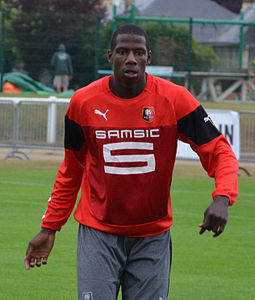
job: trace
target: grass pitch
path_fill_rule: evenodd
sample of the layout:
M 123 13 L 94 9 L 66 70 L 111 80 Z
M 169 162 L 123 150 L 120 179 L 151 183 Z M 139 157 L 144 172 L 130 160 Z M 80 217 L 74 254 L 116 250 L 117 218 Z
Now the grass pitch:
M 238 201 L 230 210 L 229 221 L 224 233 L 217 238 L 212 238 L 212 234 L 207 232 L 200 237 L 198 225 L 202 221 L 204 211 L 211 201 L 211 192 L 215 186 L 213 180 L 209 179 L 198 163 L 177 162 L 172 187 L 172 198 L 174 221 L 171 232 L 173 243 L 173 259 L 169 299 L 178 300 L 253 300 L 255 293 L 255 250 L 255 169 L 250 165 L 246 166 L 253 177 L 248 177 L 243 174 L 239 178 L 240 195 Z M 78 224 L 71 217 L 60 233 L 57 233 L 56 241 L 47 266 L 26 271 L 23 262 L 28 241 L 40 230 L 40 219 L 46 208 L 48 198 L 51 192 L 59 162 L 41 161 L 22 161 L 9 159 L 0 161 L 0 299 L 7 300 L 17 299 L 24 300 L 61 300 L 77 300 L 76 283 L 76 244 Z

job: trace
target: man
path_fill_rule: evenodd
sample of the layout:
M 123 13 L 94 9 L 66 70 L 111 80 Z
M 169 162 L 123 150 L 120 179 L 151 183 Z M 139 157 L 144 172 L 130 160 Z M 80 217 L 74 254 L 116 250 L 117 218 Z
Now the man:
M 117 299 L 118 290 L 121 285 L 123 300 L 152 300 L 167 299 L 171 261 L 171 248 L 170 227 L 172 223 L 170 188 L 178 138 L 189 143 L 198 154 L 203 166 L 211 177 L 215 178 L 216 188 L 213 192 L 213 202 L 205 212 L 203 221 L 200 225 L 200 234 L 207 230 L 213 232 L 215 237 L 222 233 L 228 218 L 228 206 L 234 204 L 238 193 L 237 180 L 238 164 L 235 156 L 224 136 L 216 129 L 199 103 L 186 89 L 163 79 L 146 74 L 145 67 L 152 60 L 148 37 L 145 31 L 136 25 L 128 24 L 119 27 L 112 37 L 111 48 L 108 53 L 109 62 L 113 65 L 114 75 L 105 77 L 76 92 L 71 101 L 65 119 L 65 158 L 58 172 L 53 190 L 42 224 L 42 230 L 30 241 L 25 258 L 26 269 L 46 263 L 54 243 L 55 231 L 59 231 L 70 215 L 75 203 L 77 194 L 81 185 L 81 198 L 75 212 L 75 218 L 80 224 L 79 229 L 77 259 L 78 289 L 79 299 L 110 300 Z
M 72 77 L 73 71 L 72 63 L 70 55 L 66 52 L 66 48 L 64 44 L 60 44 L 57 52 L 55 52 L 51 60 L 51 66 L 53 67 L 54 77 L 53 81 L 53 85 L 56 89 L 57 93 L 68 90 L 69 82 L 69 81 Z

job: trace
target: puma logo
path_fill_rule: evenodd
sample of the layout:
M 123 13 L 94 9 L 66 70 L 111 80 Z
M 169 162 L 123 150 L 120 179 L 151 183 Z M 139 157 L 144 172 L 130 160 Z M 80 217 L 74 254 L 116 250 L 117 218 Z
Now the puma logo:
M 205 123 L 209 121 L 211 122 L 211 118 L 207 116 L 207 117 L 204 118 L 204 121 Z
M 101 116 L 107 121 L 108 120 L 106 116 L 106 115 L 109 110 L 108 108 L 105 112 L 106 113 L 103 113 L 97 109 L 95 109 L 94 112 L 94 114 L 97 114 Z

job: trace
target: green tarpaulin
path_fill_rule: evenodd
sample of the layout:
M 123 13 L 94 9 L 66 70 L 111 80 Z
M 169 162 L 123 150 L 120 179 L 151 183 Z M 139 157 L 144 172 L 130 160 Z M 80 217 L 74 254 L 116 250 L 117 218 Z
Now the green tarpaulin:
M 39 82 L 34 80 L 30 77 L 27 75 L 21 73 L 11 72 L 9 73 L 5 73 L 3 78 L 3 82 L 9 82 L 11 83 L 24 92 L 33 92 L 39 94 L 57 94 L 55 90 L 52 88 L 46 86 Z M 59 94 L 57 95 L 68 97 L 72 96 L 74 92 L 73 90 L 69 90 L 67 91 Z

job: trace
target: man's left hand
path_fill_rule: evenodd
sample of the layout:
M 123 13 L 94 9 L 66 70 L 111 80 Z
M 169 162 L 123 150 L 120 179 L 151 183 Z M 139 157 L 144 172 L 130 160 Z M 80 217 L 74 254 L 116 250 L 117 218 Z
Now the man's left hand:
M 213 201 L 204 213 L 204 219 L 203 221 L 199 226 L 201 229 L 199 233 L 202 234 L 207 230 L 209 231 L 213 231 L 214 233 L 213 237 L 217 237 L 218 236 L 223 232 L 227 222 L 228 218 L 228 214 L 229 198 L 225 196 L 218 196 L 220 195 L 216 196 L 215 197 Z

